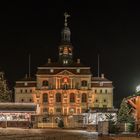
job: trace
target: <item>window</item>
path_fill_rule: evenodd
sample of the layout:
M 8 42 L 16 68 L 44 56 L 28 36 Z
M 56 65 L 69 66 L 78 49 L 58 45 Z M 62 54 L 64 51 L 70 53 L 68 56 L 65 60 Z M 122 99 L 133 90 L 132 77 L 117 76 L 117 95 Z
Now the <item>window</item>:
M 100 93 L 102 93 L 102 90 L 100 90 Z
M 75 97 L 74 93 L 70 93 L 70 103 L 76 102 L 75 101 Z
M 107 105 L 103 105 L 103 108 L 107 108 Z
M 50 69 L 50 72 L 53 73 L 54 71 L 54 69 Z
M 61 102 L 61 93 L 56 93 L 56 102 Z
M 98 99 L 96 99 L 95 101 L 97 104 L 98 100 Z
M 68 64 L 68 60 L 63 60 L 63 64 Z
M 82 108 L 82 113 L 86 113 L 86 110 L 88 109 Z
M 22 93 L 23 91 L 21 88 L 20 92 Z
M 46 93 L 44 94 L 43 95 L 43 103 L 44 103 L 48 102 L 48 94 Z
M 32 89 L 30 89 L 30 93 L 32 93 Z
M 48 112 L 48 108 L 43 108 L 43 112 L 47 112 L 46 113 Z
M 32 102 L 32 99 L 29 99 L 29 102 Z
M 105 98 L 103 101 L 103 102 L 107 102 Z
M 80 69 L 78 67 L 77 69 L 77 73 L 80 73 Z
M 29 84 L 26 82 L 23 84 L 26 86 Z
M 95 90 L 95 93 L 97 93 L 97 90 Z
M 48 86 L 49 84 L 50 83 L 46 80 L 45 79 L 42 83 L 42 86 Z
M 21 102 L 24 102 L 24 99 L 21 99 Z
M 87 82 L 88 81 L 84 80 L 81 82 L 81 86 L 86 87 L 87 86 Z
M 105 93 L 107 93 L 107 89 L 106 88 Z
M 87 97 L 86 93 L 83 93 L 82 96 L 82 102 L 87 102 Z
M 100 82 L 100 86 L 103 86 L 103 82 Z
M 61 112 L 61 108 L 56 108 L 56 112 Z
M 25 93 L 27 93 L 27 89 L 25 89 Z

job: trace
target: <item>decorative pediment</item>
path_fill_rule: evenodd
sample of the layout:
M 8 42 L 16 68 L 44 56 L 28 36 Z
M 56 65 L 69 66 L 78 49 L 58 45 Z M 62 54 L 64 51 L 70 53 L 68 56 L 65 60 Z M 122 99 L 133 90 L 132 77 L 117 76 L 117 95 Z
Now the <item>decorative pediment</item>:
M 57 74 L 58 75 L 66 75 L 64 76 L 69 75 L 75 75 L 73 73 L 67 70 L 64 70 Z

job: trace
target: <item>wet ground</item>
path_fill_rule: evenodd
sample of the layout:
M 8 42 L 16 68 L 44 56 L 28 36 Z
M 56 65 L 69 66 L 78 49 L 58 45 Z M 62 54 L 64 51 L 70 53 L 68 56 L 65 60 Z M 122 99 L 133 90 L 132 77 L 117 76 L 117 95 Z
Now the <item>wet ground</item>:
M 30 129 L 12 128 L 0 128 L 0 140 L 140 140 L 140 137 L 124 135 L 122 136 L 117 135 L 119 136 L 97 136 L 99 135 L 95 132 L 89 132 L 85 130 L 75 130 L 57 129 Z

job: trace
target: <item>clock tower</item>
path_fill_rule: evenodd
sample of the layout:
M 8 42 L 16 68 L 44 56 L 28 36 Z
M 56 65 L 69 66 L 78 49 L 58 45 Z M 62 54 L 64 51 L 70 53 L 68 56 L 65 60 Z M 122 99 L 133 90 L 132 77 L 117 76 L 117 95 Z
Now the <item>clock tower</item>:
M 71 16 L 66 13 L 64 13 L 65 20 L 64 25 L 64 27 L 61 33 L 61 43 L 59 47 L 59 61 L 62 65 L 67 66 L 71 64 L 72 64 L 73 60 L 72 61 L 73 56 L 73 52 L 71 51 L 73 51 L 73 47 L 70 40 L 71 33 L 69 27 L 67 25 L 67 18 Z

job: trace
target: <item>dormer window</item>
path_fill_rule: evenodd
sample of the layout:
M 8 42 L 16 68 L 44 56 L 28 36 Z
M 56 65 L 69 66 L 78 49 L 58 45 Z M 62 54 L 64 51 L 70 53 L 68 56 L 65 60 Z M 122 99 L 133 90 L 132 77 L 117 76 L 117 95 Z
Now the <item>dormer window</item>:
M 100 86 L 103 86 L 103 82 L 100 82 Z
M 53 73 L 54 71 L 54 69 L 50 69 L 50 72 Z
M 29 84 L 26 82 L 23 84 L 26 86 Z
M 77 73 L 80 73 L 80 69 L 78 67 L 77 69 Z

